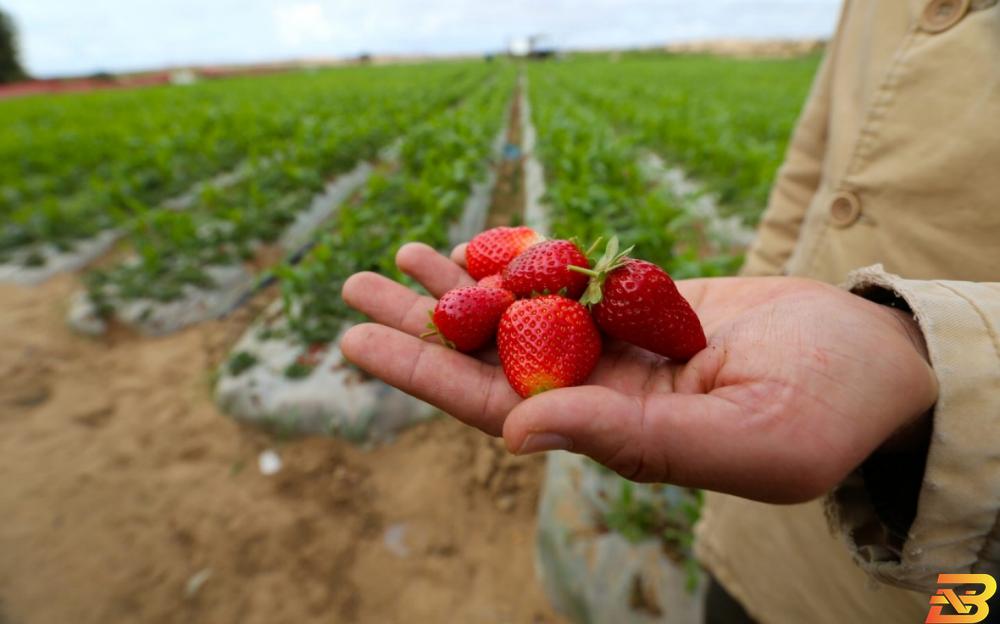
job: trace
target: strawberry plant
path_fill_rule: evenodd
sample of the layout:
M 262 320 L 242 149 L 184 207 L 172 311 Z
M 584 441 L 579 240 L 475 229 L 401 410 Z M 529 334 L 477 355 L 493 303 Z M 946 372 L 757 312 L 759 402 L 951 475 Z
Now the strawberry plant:
M 390 141 L 406 125 L 487 76 L 488 69 L 464 64 L 445 64 L 403 68 L 345 68 L 313 74 L 299 73 L 204 83 L 189 87 L 167 87 L 0 101 L 0 122 L 6 130 L 0 137 L 0 255 L 11 259 L 37 245 L 50 244 L 69 250 L 76 242 L 113 227 L 126 227 L 134 216 L 190 189 L 194 183 L 235 167 L 240 161 L 258 162 L 281 154 L 289 164 L 317 175 L 343 169 Z M 262 183 L 272 192 L 300 187 L 301 176 L 289 171 L 277 173 L 283 181 Z M 358 140 L 339 144 L 348 125 Z M 259 176 L 272 170 L 258 166 L 252 173 Z
M 91 300 L 101 303 L 101 311 L 107 313 L 116 301 L 143 299 L 165 302 L 183 296 L 187 288 L 210 288 L 213 284 L 205 269 L 212 266 L 231 265 L 253 259 L 258 249 L 273 242 L 320 193 L 326 181 L 363 158 L 374 158 L 378 149 L 420 116 L 439 110 L 462 95 L 474 82 L 481 82 L 481 76 L 475 74 L 446 86 L 438 84 L 423 85 L 427 97 L 412 99 L 398 97 L 392 85 L 381 85 L 365 98 L 353 95 L 366 109 L 353 111 L 349 122 L 341 111 L 329 119 L 306 117 L 279 157 L 251 160 L 247 177 L 223 188 L 206 186 L 185 211 L 150 211 L 131 221 L 126 233 L 138 257 L 92 273 L 87 279 Z M 415 77 L 394 86 L 413 93 Z
M 637 255 L 665 268 L 678 277 L 710 276 L 731 273 L 741 262 L 737 256 L 702 258 L 690 250 L 698 241 L 683 207 L 642 175 L 639 164 L 644 144 L 636 133 L 625 132 L 611 125 L 603 109 L 590 106 L 555 79 L 549 72 L 559 72 L 558 68 L 532 67 L 532 80 L 529 92 L 539 137 L 538 154 L 545 168 L 547 189 L 545 199 L 549 207 L 553 233 L 560 236 L 577 236 L 581 240 L 592 241 L 608 232 L 616 232 L 634 244 Z
M 344 281 L 354 272 L 370 269 L 403 279 L 394 263 L 394 254 L 403 243 L 419 239 L 441 249 L 452 243 L 448 238 L 447 225 L 458 219 L 474 182 L 482 178 L 490 165 L 489 151 L 502 122 L 504 108 L 513 89 L 513 72 L 504 69 L 495 80 L 472 93 L 456 108 L 418 124 L 404 137 L 397 169 L 372 176 L 355 201 L 341 210 L 335 225 L 304 260 L 296 266 L 284 265 L 278 271 L 281 281 L 284 313 L 293 339 L 304 345 L 329 342 L 335 339 L 345 321 L 359 318 L 338 296 Z
M 547 66 L 541 73 L 588 106 L 600 111 L 601 118 L 634 136 L 638 142 L 677 163 L 707 184 L 719 197 L 723 206 L 754 223 L 766 203 L 770 188 L 819 60 L 816 55 L 801 58 L 752 60 L 636 54 L 614 64 L 594 56 L 577 57 L 572 63 Z
M 547 189 L 545 199 L 550 208 L 552 233 L 557 236 L 575 236 L 584 241 L 591 241 L 609 232 L 616 232 L 624 239 L 634 243 L 639 254 L 661 264 L 669 263 L 677 237 L 670 223 L 681 214 L 680 208 L 668 203 L 661 194 L 653 192 L 641 175 L 638 167 L 639 147 L 630 136 L 617 134 L 601 114 L 582 105 L 543 73 L 549 69 L 533 70 L 529 89 L 534 121 L 539 137 L 538 154 L 545 168 Z

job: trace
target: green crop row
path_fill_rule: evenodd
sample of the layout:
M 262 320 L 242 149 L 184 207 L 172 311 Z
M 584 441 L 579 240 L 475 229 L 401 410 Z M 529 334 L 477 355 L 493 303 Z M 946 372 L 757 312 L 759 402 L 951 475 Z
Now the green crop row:
M 633 135 L 617 132 L 602 111 L 582 103 L 551 76 L 548 67 L 532 67 L 530 71 L 530 96 L 533 119 L 538 135 L 538 155 L 545 169 L 547 189 L 544 200 L 548 206 L 552 232 L 556 236 L 576 236 L 585 246 L 598 237 L 616 234 L 629 245 L 635 245 L 636 256 L 657 263 L 678 278 L 725 274 L 734 270 L 739 258 L 728 256 L 700 259 L 695 246 L 690 244 L 692 236 L 685 213 L 662 188 L 645 179 L 638 166 L 642 146 Z
M 705 183 L 718 196 L 725 211 L 739 214 L 754 224 L 766 204 L 768 194 L 818 63 L 818 56 L 776 60 L 745 60 L 686 56 L 638 55 L 611 62 L 604 56 L 577 57 L 565 63 L 548 65 L 537 71 L 597 110 L 619 129 L 635 136 L 634 140 L 678 164 Z
M 67 250 L 74 242 L 128 222 L 173 196 L 247 159 L 252 161 L 294 150 L 331 125 L 348 124 L 379 109 L 390 115 L 436 101 L 435 91 L 474 75 L 483 78 L 489 70 L 469 64 L 442 64 L 411 67 L 351 68 L 263 78 L 215 82 L 189 87 L 170 87 L 42 99 L 36 98 L 0 103 L 0 122 L 6 126 L 0 145 L 0 259 L 45 242 Z M 284 154 L 293 161 L 299 156 Z
M 280 157 L 253 161 L 248 175 L 238 183 L 222 188 L 206 186 L 186 211 L 148 210 L 131 222 L 126 236 L 136 253 L 135 257 L 111 267 L 93 271 L 86 276 L 90 297 L 105 314 L 110 312 L 114 301 L 144 299 L 167 302 L 182 295 L 186 287 L 212 287 L 207 267 L 251 260 L 262 246 L 273 243 L 323 188 L 327 180 L 351 167 L 361 159 L 373 159 L 379 150 L 420 119 L 448 107 L 484 80 L 482 72 L 439 73 L 435 76 L 419 71 L 391 82 L 376 83 L 363 98 L 355 92 L 359 105 L 324 116 L 307 116 L 287 138 Z
M 26 204 L 114 187 L 122 189 L 151 203 L 182 191 L 191 176 L 199 176 L 217 166 L 231 165 L 253 147 L 265 148 L 268 138 L 276 138 L 293 127 L 298 116 L 321 99 L 326 89 L 310 86 L 307 80 L 284 78 L 261 79 L 271 85 L 242 80 L 183 87 L 168 87 L 17 100 L 0 103 L 0 120 L 8 130 L 0 140 L 0 211 L 8 212 Z M 326 78 L 327 87 L 334 87 L 338 81 Z
M 423 122 L 406 135 L 402 145 L 398 169 L 372 176 L 356 202 L 341 209 L 334 229 L 328 233 L 302 262 L 295 266 L 285 265 L 279 269 L 285 316 L 293 339 L 303 345 L 324 344 L 334 340 L 345 322 L 359 318 L 341 299 L 340 290 L 346 278 L 357 271 L 370 270 L 403 279 L 394 262 L 395 251 L 406 241 L 419 240 L 441 249 L 449 245 L 448 229 L 461 215 L 472 186 L 486 175 L 490 166 L 490 149 L 504 119 L 504 108 L 513 89 L 514 73 L 510 68 L 503 68 L 497 80 L 473 94 L 456 109 Z
M 344 98 L 377 82 L 413 72 L 413 68 L 350 68 L 214 81 L 194 85 L 100 92 L 54 97 L 34 97 L 0 102 L 0 122 L 6 131 L 0 138 L 0 207 L 10 204 L 12 199 L 29 200 L 41 194 L 67 195 L 90 183 L 121 184 L 133 177 L 134 186 L 162 199 L 185 188 L 176 184 L 188 163 L 175 161 L 182 157 L 200 160 L 201 164 L 242 158 L 248 151 L 265 150 L 294 127 L 299 119 L 331 105 L 335 107 L 348 103 Z

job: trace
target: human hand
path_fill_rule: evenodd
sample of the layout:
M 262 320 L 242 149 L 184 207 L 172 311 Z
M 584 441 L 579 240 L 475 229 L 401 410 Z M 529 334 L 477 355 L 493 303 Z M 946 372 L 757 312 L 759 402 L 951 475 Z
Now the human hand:
M 436 301 L 375 273 L 358 273 L 344 284 L 344 300 L 376 321 L 355 326 L 342 338 L 341 347 L 346 358 L 377 377 L 492 435 L 503 435 L 509 451 L 520 454 L 559 448 L 585 454 L 627 478 L 711 489 L 767 502 L 790 503 L 812 499 L 831 489 L 875 450 L 920 419 L 937 400 L 937 384 L 918 330 L 908 315 L 819 282 L 796 278 L 717 278 L 679 281 L 676 285 L 698 313 L 708 338 L 708 347 L 686 363 L 676 363 L 623 343 L 609 341 L 587 385 L 553 390 L 522 400 L 510 387 L 493 352 L 473 357 L 418 338 Z M 458 247 L 450 261 L 425 245 L 412 243 L 400 249 L 396 263 L 437 297 L 454 287 L 475 283 L 464 271 L 464 246 Z

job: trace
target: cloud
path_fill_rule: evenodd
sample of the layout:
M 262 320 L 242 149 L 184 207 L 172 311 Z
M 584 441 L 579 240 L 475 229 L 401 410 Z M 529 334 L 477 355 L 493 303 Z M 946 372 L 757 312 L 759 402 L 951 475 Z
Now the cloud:
M 278 40 L 285 45 L 295 48 L 308 44 L 328 42 L 333 38 L 334 30 L 326 14 L 324 7 L 318 2 L 302 2 L 289 5 L 281 5 L 274 7 L 274 17 Z
M 495 0 L 169 0 L 91 0 L 82 3 L 63 0 L 0 0 L 20 26 L 24 62 L 35 75 L 84 74 L 100 69 L 115 71 L 201 63 L 243 63 L 304 57 L 351 56 L 363 51 L 374 53 L 476 53 L 503 49 L 511 38 L 537 33 L 549 34 L 553 45 L 569 48 L 644 45 L 696 38 L 731 37 L 822 36 L 832 32 L 841 0 Z

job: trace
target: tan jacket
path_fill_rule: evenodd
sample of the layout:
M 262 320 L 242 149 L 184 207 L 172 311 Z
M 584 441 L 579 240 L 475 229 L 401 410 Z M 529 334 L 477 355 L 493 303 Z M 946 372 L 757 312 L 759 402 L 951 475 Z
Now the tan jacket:
M 939 572 L 985 572 L 1000 577 L 1000 167 L 1000 7 L 995 0 L 848 0 L 793 139 L 743 271 L 746 275 L 790 274 L 843 284 L 866 296 L 891 291 L 909 303 L 921 327 L 941 386 L 923 480 L 913 477 L 916 511 L 908 531 L 894 541 L 881 513 L 886 505 L 858 472 L 823 501 L 781 508 L 710 493 L 698 532 L 697 555 L 754 617 L 763 622 L 922 622 Z

